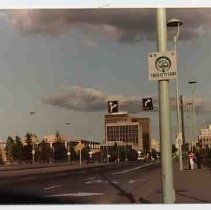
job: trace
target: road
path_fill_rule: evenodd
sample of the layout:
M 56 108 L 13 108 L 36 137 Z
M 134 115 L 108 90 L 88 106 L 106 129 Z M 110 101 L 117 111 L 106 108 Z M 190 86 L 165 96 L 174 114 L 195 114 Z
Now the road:
M 155 189 L 155 177 L 160 175 L 160 169 L 158 164 L 135 162 L 128 162 L 126 163 L 117 163 L 100 165 L 83 168 L 84 167 L 54 171 L 50 171 L 46 168 L 45 172 L 39 173 L 36 168 L 36 174 L 31 168 L 29 172 L 25 173 L 24 171 L 17 170 L 5 172 L 1 174 L 0 193 L 0 204 L 41 204 L 45 203 L 50 204 L 58 204 L 62 203 L 67 204 L 119 204 L 142 203 L 149 203 L 145 198 L 147 194 L 148 196 L 154 187 Z

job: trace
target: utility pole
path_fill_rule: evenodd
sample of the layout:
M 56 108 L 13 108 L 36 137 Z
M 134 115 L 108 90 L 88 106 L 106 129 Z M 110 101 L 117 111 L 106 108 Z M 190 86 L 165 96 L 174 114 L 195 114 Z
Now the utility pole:
M 35 147 L 34 143 L 35 145 L 33 137 L 33 133 L 31 133 L 32 147 L 32 152 L 31 150 L 32 156 L 32 163 L 36 162 L 35 161 Z M 30 114 L 32 116 L 36 114 L 36 112 L 35 111 L 31 111 Z
M 186 143 L 185 132 L 184 117 L 184 108 L 183 101 L 183 97 L 184 96 L 180 95 L 180 100 L 181 110 L 180 108 L 181 114 L 181 121 L 182 131 L 182 135 L 183 145 L 187 145 L 184 143 Z M 184 146 L 184 151 L 186 149 Z
M 70 137 L 68 142 L 68 135 L 67 137 L 67 142 L 68 146 L 67 144 L 68 148 L 68 153 L 67 151 L 68 159 L 68 163 L 72 162 L 71 161 L 70 154 L 71 156 L 70 147 Z M 64 123 L 67 125 L 71 125 L 71 123 L 69 122 Z
M 183 170 L 182 152 L 182 142 L 181 119 L 180 107 L 179 90 L 178 72 L 177 70 L 176 81 L 176 95 L 177 113 L 177 117 L 178 131 L 176 139 L 178 141 L 179 157 L 179 169 L 182 170 Z M 180 26 L 183 24 L 181 20 L 174 18 L 173 18 L 169 20 L 167 24 L 167 27 L 176 27 L 177 29 L 177 34 L 173 37 L 174 43 L 174 50 L 176 54 L 177 52 L 177 41 L 179 37 L 180 31 Z
M 175 195 L 173 185 L 173 180 L 172 157 L 171 143 L 170 126 L 170 120 L 169 85 L 169 80 L 160 80 L 158 81 L 159 91 L 159 102 L 160 108 L 159 112 L 160 130 L 161 152 L 161 164 L 162 198 L 162 202 L 165 203 L 174 203 L 175 199 Z M 167 44 L 166 13 L 166 9 L 164 8 L 158 8 L 156 12 L 157 12 L 157 39 L 158 51 L 161 52 L 166 52 L 167 50 Z
M 196 146 L 196 121 L 195 117 L 196 118 L 195 103 L 195 99 L 196 93 L 195 95 L 196 89 L 196 87 L 197 81 L 189 81 L 188 84 L 191 84 L 193 86 L 192 89 L 192 108 L 193 124 L 193 137 L 192 150 L 195 144 Z

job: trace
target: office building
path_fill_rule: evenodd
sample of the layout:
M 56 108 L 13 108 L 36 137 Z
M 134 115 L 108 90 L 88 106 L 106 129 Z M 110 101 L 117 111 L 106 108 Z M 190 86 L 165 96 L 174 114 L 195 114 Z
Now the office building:
M 151 137 L 150 124 L 150 119 L 148 118 L 141 118 L 129 116 L 127 112 L 119 112 L 115 113 L 105 114 L 105 142 L 101 145 L 105 147 L 108 146 L 113 146 L 116 144 L 121 147 L 122 146 L 126 146 L 126 145 L 138 151 L 139 150 L 146 152 L 150 152 L 150 141 Z
M 206 148 L 206 144 L 210 149 L 211 147 L 211 125 L 207 125 L 209 126 L 205 129 L 203 128 L 204 129 L 200 129 L 200 133 L 198 137 L 199 144 L 200 144 L 202 149 L 205 149 Z

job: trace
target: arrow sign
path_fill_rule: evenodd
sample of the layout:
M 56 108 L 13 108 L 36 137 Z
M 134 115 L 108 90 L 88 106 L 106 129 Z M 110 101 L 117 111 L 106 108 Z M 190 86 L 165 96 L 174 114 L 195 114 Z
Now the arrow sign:
M 142 101 L 143 110 L 153 110 L 153 103 L 152 98 L 143 98 Z
M 117 113 L 118 111 L 118 101 L 108 101 L 108 113 Z

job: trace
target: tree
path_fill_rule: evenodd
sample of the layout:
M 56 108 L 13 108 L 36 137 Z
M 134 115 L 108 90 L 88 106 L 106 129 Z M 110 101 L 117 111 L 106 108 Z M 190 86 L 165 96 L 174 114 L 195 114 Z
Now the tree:
M 92 157 L 94 162 L 97 162 L 95 161 L 100 162 L 102 161 L 102 152 L 95 152 L 97 153 L 93 153 Z
M 61 142 L 61 136 L 58 130 L 56 132 L 56 140 L 57 142 Z
M 15 143 L 12 137 L 10 136 L 8 136 L 6 143 L 6 153 L 7 161 L 8 159 L 11 163 L 14 159 L 14 156 L 13 158 L 14 152 L 14 147 Z
M 129 148 L 127 152 L 127 156 L 129 161 L 136 161 L 138 157 L 138 152 L 135 150 L 131 148 Z
M 23 147 L 23 161 L 24 159 L 27 163 L 28 162 L 32 161 L 32 134 L 28 133 L 25 135 L 26 139 L 26 143 Z
M 55 161 L 63 161 L 67 160 L 67 148 L 66 150 L 65 145 L 63 142 L 57 141 L 59 142 L 55 142 L 53 145 L 54 149 L 54 153 L 53 156 Z
M 51 149 L 49 144 L 44 140 L 42 140 L 42 141 L 39 145 L 38 156 L 40 161 L 43 162 L 50 162 L 52 155 L 52 149 Z
M 65 148 L 65 144 L 62 142 L 60 134 L 58 130 L 56 132 L 56 141 L 53 145 L 54 149 L 54 153 L 53 156 L 55 161 L 63 161 L 67 160 L 67 149 Z
M 15 139 L 13 153 L 13 157 L 15 161 L 19 161 L 23 160 L 23 145 L 21 140 L 19 136 L 16 136 Z
M 102 161 L 104 161 L 104 163 L 107 159 L 107 153 L 106 149 L 102 148 L 101 149 L 101 153 Z
M 84 147 L 81 151 L 81 155 L 84 161 L 85 160 L 89 160 L 90 159 L 89 156 L 90 148 L 86 146 L 87 147 Z
M 118 157 L 117 156 L 117 147 L 113 146 L 115 147 L 112 147 L 109 151 L 109 156 L 110 154 L 109 161 L 113 162 L 116 161 L 117 161 Z
M 71 154 L 70 159 L 73 160 L 78 160 L 79 158 L 79 156 L 75 150 L 73 146 L 70 146 L 70 150 Z

